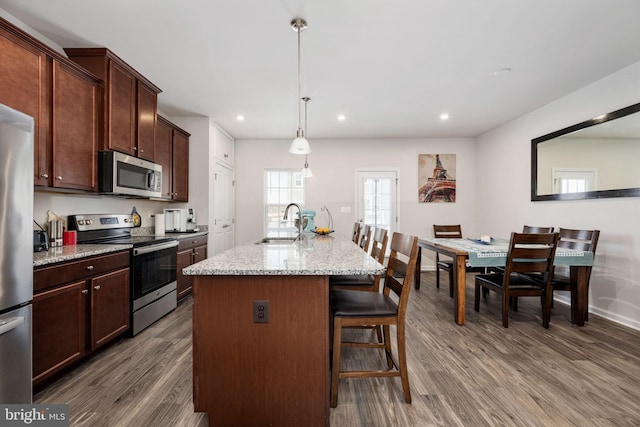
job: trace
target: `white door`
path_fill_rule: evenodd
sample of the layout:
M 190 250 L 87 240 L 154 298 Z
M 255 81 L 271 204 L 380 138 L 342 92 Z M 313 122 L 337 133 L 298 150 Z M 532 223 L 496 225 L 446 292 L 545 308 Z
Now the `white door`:
M 376 171 L 357 171 L 357 220 L 373 227 L 387 228 L 390 237 L 394 231 L 398 229 L 397 205 L 397 171 L 393 170 L 380 170 Z
M 223 165 L 216 163 L 214 171 L 214 223 L 213 227 L 214 239 L 214 255 L 234 247 L 234 238 L 235 234 L 234 223 L 234 171 Z

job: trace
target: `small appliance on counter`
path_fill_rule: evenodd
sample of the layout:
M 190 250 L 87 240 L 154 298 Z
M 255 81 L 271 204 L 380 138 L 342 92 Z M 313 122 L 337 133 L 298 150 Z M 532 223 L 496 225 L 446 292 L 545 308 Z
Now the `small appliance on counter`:
M 170 233 L 186 233 L 199 231 L 197 224 L 196 215 L 194 209 L 190 208 L 182 208 L 180 209 L 176 208 L 174 209 L 164 209 L 165 225 L 165 232 Z
M 42 230 L 33 230 L 33 252 L 48 251 L 49 249 L 49 241 L 48 236 L 46 231 Z

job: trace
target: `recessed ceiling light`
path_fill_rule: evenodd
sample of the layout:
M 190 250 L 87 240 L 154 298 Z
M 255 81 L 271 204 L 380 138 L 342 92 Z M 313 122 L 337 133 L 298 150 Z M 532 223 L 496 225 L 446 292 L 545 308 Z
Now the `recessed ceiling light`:
M 511 68 L 507 67 L 499 69 L 495 71 L 494 71 L 493 75 L 496 76 L 500 76 L 505 75 L 511 72 L 512 70 Z
M 346 120 L 346 116 L 343 114 L 341 114 L 337 116 L 337 119 L 340 121 L 344 121 Z
M 449 114 L 447 113 L 442 113 L 440 116 L 440 120 L 445 121 L 449 119 Z
M 244 121 L 245 117 L 244 116 L 240 114 L 241 115 L 237 115 L 236 118 L 237 121 Z

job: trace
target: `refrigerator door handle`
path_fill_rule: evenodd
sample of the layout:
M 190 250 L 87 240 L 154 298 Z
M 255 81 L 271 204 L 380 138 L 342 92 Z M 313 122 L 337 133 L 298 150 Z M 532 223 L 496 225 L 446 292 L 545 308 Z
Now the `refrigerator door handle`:
M 16 328 L 21 325 L 25 323 L 25 318 L 23 317 L 18 317 L 11 319 L 8 321 L 0 321 L 0 335 L 2 335 Z

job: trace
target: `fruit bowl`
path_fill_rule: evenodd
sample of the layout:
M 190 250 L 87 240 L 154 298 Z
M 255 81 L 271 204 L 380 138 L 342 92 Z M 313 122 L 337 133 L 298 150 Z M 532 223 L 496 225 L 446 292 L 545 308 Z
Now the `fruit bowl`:
M 331 230 L 327 228 L 321 228 L 319 227 L 314 230 L 314 232 L 315 234 L 320 235 L 327 235 L 334 232 L 334 230 Z

